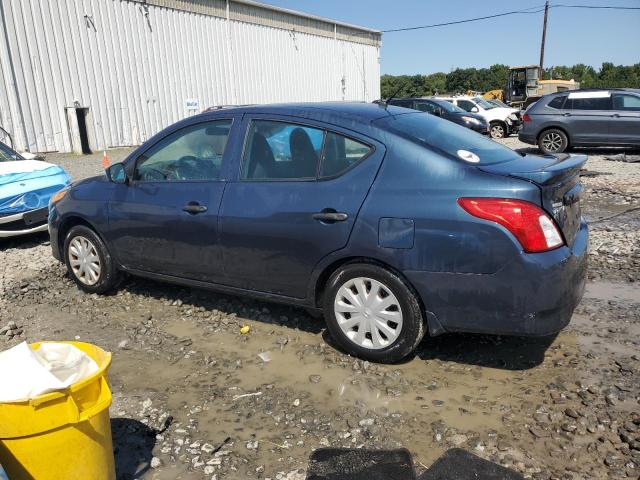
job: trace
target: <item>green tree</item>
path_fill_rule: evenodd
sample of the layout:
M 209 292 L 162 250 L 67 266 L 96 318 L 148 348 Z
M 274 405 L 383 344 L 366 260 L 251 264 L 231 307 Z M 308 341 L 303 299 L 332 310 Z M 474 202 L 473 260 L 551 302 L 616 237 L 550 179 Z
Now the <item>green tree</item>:
M 490 90 L 506 88 L 509 71 L 509 66 L 496 64 L 486 68 L 457 68 L 448 73 L 440 72 L 428 75 L 402 75 L 398 76 L 386 75 L 381 76 L 381 90 L 382 98 L 387 98 L 396 92 L 396 97 L 417 96 L 450 93 L 463 93 L 469 90 L 485 92 Z M 640 63 L 627 66 L 604 62 L 599 70 L 581 63 L 571 66 L 555 66 L 544 70 L 542 78 L 547 79 L 575 79 L 584 88 L 598 87 L 603 88 L 625 87 L 632 88 L 640 88 Z

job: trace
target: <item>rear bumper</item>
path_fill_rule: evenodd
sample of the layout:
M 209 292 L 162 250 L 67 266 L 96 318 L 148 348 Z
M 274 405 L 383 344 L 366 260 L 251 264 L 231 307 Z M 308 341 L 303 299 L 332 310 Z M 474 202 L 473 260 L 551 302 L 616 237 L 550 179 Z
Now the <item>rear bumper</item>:
M 520 257 L 493 274 L 463 274 L 408 271 L 404 272 L 421 296 L 426 309 L 433 314 L 429 327 L 432 334 L 448 332 L 469 332 L 512 335 L 550 335 L 558 332 L 568 324 L 575 308 L 581 300 L 585 288 L 587 265 L 588 227 L 583 221 L 572 248 L 564 247 L 548 252 L 536 254 L 521 253 Z
M 528 132 L 526 132 L 522 129 L 521 129 L 518 134 L 518 139 L 523 142 L 528 144 L 535 145 L 537 142 L 536 136 Z
M 0 217 L 0 238 L 6 238 L 19 236 L 47 230 L 47 225 L 46 218 L 41 220 L 40 216 L 46 208 L 42 209 L 38 209 L 7 216 Z

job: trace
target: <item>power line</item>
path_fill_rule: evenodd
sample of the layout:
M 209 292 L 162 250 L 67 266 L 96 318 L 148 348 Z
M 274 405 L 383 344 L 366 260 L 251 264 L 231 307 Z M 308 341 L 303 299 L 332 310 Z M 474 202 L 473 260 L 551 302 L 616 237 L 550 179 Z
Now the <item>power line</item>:
M 380 31 L 383 33 L 389 33 L 434 28 L 452 25 L 474 22 L 513 15 L 532 14 L 543 12 L 545 8 L 544 4 L 526 9 L 499 13 L 491 15 L 441 23 L 418 26 L 384 30 Z M 640 10 L 640 7 L 592 5 L 566 4 L 551 4 L 548 8 L 563 8 L 586 9 L 598 9 L 621 10 Z
M 544 10 L 544 5 L 536 7 L 531 7 L 530 9 L 506 12 L 487 16 L 461 20 L 442 23 L 427 25 L 386 30 L 382 30 L 382 33 L 387 33 L 423 29 L 432 28 L 465 23 L 501 17 L 519 14 L 531 14 L 538 13 Z M 531 8 L 537 8 L 537 10 L 531 11 Z

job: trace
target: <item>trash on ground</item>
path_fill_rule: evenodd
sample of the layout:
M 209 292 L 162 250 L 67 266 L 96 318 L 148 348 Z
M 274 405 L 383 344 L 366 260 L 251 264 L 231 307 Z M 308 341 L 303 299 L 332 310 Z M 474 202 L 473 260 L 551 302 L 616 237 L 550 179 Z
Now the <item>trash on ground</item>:
M 240 330 L 240 334 L 244 335 L 250 332 L 250 326 L 246 325 L 243 325 Z
M 63 390 L 75 383 L 96 373 L 99 369 L 95 361 L 86 354 L 73 345 L 60 343 L 44 343 L 36 350 L 32 349 L 25 341 L 5 351 L 0 354 L 0 402 L 9 402 L 33 398 L 39 395 L 52 391 Z
M 640 162 L 640 155 L 628 155 L 624 152 L 619 154 L 606 156 L 603 157 L 607 160 L 614 161 L 619 161 L 629 163 L 633 163 Z
M 271 361 L 272 360 L 271 355 L 267 352 L 262 352 L 258 354 L 258 357 L 265 363 L 267 363 Z

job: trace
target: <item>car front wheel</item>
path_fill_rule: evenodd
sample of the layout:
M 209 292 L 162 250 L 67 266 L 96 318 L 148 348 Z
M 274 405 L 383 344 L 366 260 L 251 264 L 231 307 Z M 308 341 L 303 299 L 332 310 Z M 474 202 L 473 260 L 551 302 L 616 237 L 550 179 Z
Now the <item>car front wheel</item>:
M 501 122 L 492 122 L 490 125 L 490 134 L 493 139 L 499 138 L 504 138 L 508 136 L 508 131 L 506 125 Z
M 334 273 L 329 280 L 324 299 L 324 313 L 328 328 L 333 338 L 342 349 L 362 359 L 385 363 L 396 362 L 408 356 L 417 346 L 425 334 L 425 326 L 419 302 L 416 296 L 405 282 L 395 274 L 376 265 L 363 263 L 346 264 Z
M 562 130 L 556 129 L 550 129 L 543 132 L 538 139 L 538 145 L 541 151 L 546 154 L 562 153 L 568 148 L 568 139 L 566 135 Z
M 119 273 L 107 248 L 98 235 L 88 227 L 79 225 L 70 229 L 66 236 L 64 244 L 64 257 L 67 269 L 71 277 L 81 290 L 90 293 L 104 293 L 117 286 L 119 279 Z

